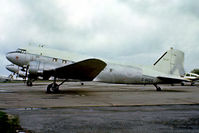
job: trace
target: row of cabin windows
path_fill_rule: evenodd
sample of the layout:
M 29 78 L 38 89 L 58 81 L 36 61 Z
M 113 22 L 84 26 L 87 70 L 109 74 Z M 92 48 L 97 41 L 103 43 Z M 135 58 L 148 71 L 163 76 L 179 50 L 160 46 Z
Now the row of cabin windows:
M 187 76 L 196 77 L 198 76 L 194 75 L 188 73 L 188 74 L 185 75 Z
M 54 59 L 51 61 L 56 62 L 59 60 L 57 58 L 52 58 Z M 65 64 L 68 62 L 66 60 L 62 60 L 62 63 Z

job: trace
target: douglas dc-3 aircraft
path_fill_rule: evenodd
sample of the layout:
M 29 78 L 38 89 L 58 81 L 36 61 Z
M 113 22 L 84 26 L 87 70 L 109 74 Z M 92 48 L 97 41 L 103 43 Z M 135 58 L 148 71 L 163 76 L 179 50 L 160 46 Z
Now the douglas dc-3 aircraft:
M 77 62 L 45 56 L 37 54 L 33 54 L 29 53 L 25 50 L 19 48 L 17 51 L 9 52 L 6 56 L 8 60 L 26 70 L 26 74 L 29 80 L 28 81 L 32 84 L 31 80 L 39 76 L 43 77 L 43 79 L 49 79 L 52 75 L 54 78 L 53 83 L 47 86 L 47 93 L 55 93 L 59 91 L 59 86 L 63 84 L 66 80 L 71 79 L 76 79 L 82 81 L 96 81 L 109 83 L 132 84 L 153 84 L 156 88 L 157 91 L 161 91 L 161 88 L 156 84 L 167 83 L 179 83 L 183 81 L 188 81 L 180 75 L 184 75 L 184 52 L 172 48 L 166 52 L 150 67 L 141 67 L 129 65 L 112 64 L 96 58 L 91 58 Z M 62 83 L 58 84 L 56 82 L 56 78 L 66 79 Z

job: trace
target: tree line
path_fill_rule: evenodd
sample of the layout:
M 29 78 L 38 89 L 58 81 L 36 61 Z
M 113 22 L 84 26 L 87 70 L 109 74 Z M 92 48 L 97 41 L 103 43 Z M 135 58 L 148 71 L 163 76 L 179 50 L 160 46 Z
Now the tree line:
M 199 69 L 194 69 L 190 72 L 192 73 L 199 74 Z

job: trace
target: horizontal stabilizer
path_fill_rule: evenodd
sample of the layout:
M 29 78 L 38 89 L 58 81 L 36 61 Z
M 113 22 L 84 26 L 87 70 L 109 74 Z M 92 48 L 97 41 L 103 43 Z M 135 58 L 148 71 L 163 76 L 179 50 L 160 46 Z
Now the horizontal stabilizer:
M 56 78 L 69 79 L 77 79 L 83 81 L 91 81 L 105 68 L 106 64 L 104 61 L 97 59 L 88 59 L 69 65 L 68 65 L 51 70 L 44 71 L 43 74 L 43 75 L 47 77 L 51 76 L 55 76 Z
M 180 77 L 176 77 L 172 76 L 173 77 L 167 76 L 169 77 L 165 76 L 158 76 L 157 78 L 161 80 L 165 83 L 179 83 L 185 81 L 191 81 L 189 80 L 188 80 L 184 78 Z

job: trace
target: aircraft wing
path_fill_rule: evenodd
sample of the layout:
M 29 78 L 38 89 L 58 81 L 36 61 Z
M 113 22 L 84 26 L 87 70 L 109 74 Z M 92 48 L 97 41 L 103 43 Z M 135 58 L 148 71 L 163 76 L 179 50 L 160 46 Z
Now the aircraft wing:
M 91 81 L 106 67 L 106 63 L 104 61 L 97 59 L 88 59 L 86 60 L 85 60 L 61 67 L 54 69 L 50 70 L 46 70 L 43 72 L 43 76 L 45 77 L 55 76 L 56 78 L 69 79 L 77 79 L 83 81 Z
M 191 81 L 182 77 L 168 76 L 158 76 L 157 78 L 165 82 L 166 83 L 179 83 L 185 81 L 189 81 L 187 82 Z
M 195 81 L 199 80 L 199 77 L 195 78 L 185 78 L 190 81 Z

